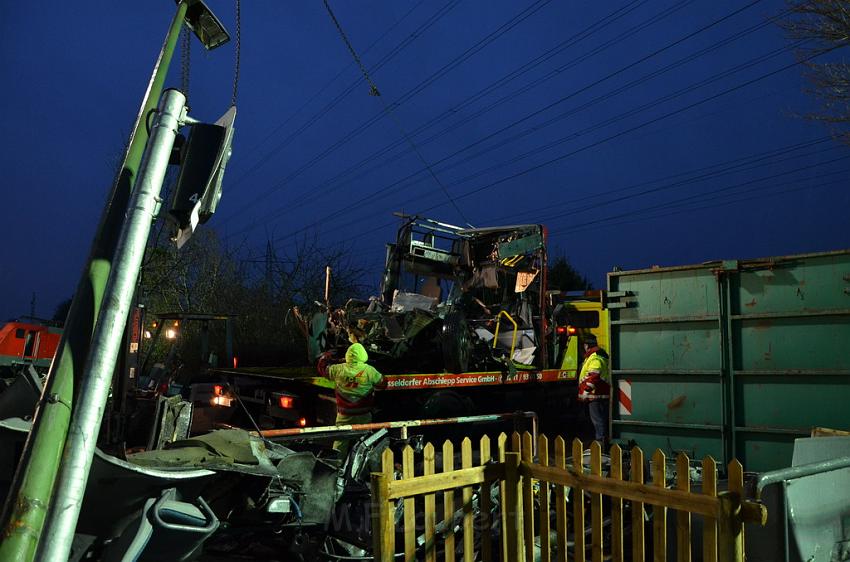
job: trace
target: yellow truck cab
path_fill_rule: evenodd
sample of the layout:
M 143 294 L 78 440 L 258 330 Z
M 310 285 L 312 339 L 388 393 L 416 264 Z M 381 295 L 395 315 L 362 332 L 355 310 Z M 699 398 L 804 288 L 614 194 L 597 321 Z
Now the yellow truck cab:
M 552 316 L 554 356 L 559 370 L 572 373 L 571 379 L 575 379 L 581 364 L 582 355 L 581 340 L 584 334 L 593 334 L 602 348 L 609 352 L 610 348 L 606 295 L 604 291 L 564 292 L 551 290 L 548 294 Z

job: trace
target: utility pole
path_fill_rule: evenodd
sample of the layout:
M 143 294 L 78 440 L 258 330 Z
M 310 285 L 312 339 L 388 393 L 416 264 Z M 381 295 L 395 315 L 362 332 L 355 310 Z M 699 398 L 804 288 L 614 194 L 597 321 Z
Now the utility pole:
M 104 301 L 92 339 L 91 350 L 85 366 L 62 455 L 63 461 L 56 479 L 54 496 L 49 508 L 41 541 L 37 551 L 39 560 L 68 560 L 96 446 L 96 436 L 99 431 L 111 384 L 112 376 L 121 346 L 138 276 L 167 168 L 178 130 L 185 121 L 185 96 L 176 89 L 166 90 L 156 117 L 139 174 L 130 202 L 127 217 L 120 234 L 112 271 L 104 291 Z
M 121 168 L 114 182 L 94 238 L 87 263 L 77 287 L 60 344 L 48 374 L 41 400 L 36 409 L 33 424 L 3 509 L 2 524 L 3 539 L 0 543 L 0 561 L 33 561 L 43 533 L 46 516 L 51 500 L 75 402 L 79 397 L 79 386 L 84 367 L 88 360 L 92 338 L 95 333 L 107 282 L 111 275 L 118 243 L 148 137 L 146 119 L 161 97 L 164 83 L 181 29 L 185 22 L 203 39 L 207 48 L 218 46 L 228 39 L 226 33 L 216 35 L 204 27 L 211 19 L 218 23 L 201 0 L 180 0 L 157 59 L 134 126 Z M 96 431 L 87 438 L 96 441 Z

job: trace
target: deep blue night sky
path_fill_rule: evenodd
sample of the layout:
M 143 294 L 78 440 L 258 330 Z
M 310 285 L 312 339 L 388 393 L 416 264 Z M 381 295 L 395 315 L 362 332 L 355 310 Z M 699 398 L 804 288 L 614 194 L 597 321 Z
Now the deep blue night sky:
M 241 71 L 236 138 L 219 214 L 209 223 L 232 243 L 262 252 L 270 236 L 283 254 L 300 233 L 316 233 L 324 245 L 350 244 L 363 265 L 377 266 L 396 229 L 392 211 L 422 212 L 446 222 L 479 226 L 540 221 L 549 227 L 551 255 L 564 255 L 600 288 L 611 267 L 633 268 L 850 248 L 848 173 L 850 151 L 831 140 L 825 127 L 799 117 L 817 108 L 798 64 L 788 38 L 768 19 L 786 8 L 783 1 L 638 1 L 624 2 L 432 0 L 334 1 L 330 4 L 383 96 L 374 98 L 319 0 L 308 2 L 243 2 Z M 3 2 L 0 6 L 0 59 L 6 78 L 3 90 L 2 221 L 7 234 L 0 256 L 0 319 L 27 314 L 35 292 L 37 315 L 50 317 L 56 304 L 73 293 L 107 192 L 173 12 L 173 2 L 118 2 L 102 0 L 78 3 Z M 193 117 L 212 122 L 230 106 L 235 43 L 206 54 L 196 41 L 191 49 L 190 102 Z M 208 0 L 210 6 L 235 36 L 234 2 Z M 180 86 L 180 54 L 176 54 L 167 86 Z M 424 168 L 427 161 L 443 187 Z

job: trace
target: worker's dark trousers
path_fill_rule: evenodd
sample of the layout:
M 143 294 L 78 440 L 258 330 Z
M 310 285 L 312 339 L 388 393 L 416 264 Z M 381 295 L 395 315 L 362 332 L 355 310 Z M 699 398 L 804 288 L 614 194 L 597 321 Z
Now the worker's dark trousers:
M 603 448 L 607 448 L 608 438 L 609 398 L 603 398 L 588 402 L 589 414 L 594 428 L 595 436 L 595 440 L 599 441 Z

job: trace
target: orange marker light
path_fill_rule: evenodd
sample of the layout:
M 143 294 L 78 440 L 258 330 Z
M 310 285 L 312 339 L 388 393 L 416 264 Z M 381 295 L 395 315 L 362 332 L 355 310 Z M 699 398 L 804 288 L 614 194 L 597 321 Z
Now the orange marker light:
M 298 425 L 301 427 L 306 427 L 307 423 L 307 419 L 303 417 L 298 420 Z
M 223 394 L 223 386 L 221 385 L 214 385 L 213 388 L 213 395 L 216 396 L 222 396 Z
M 289 409 L 293 407 L 293 401 L 294 403 L 293 397 L 289 396 L 279 396 L 279 403 L 280 407 L 285 409 Z

